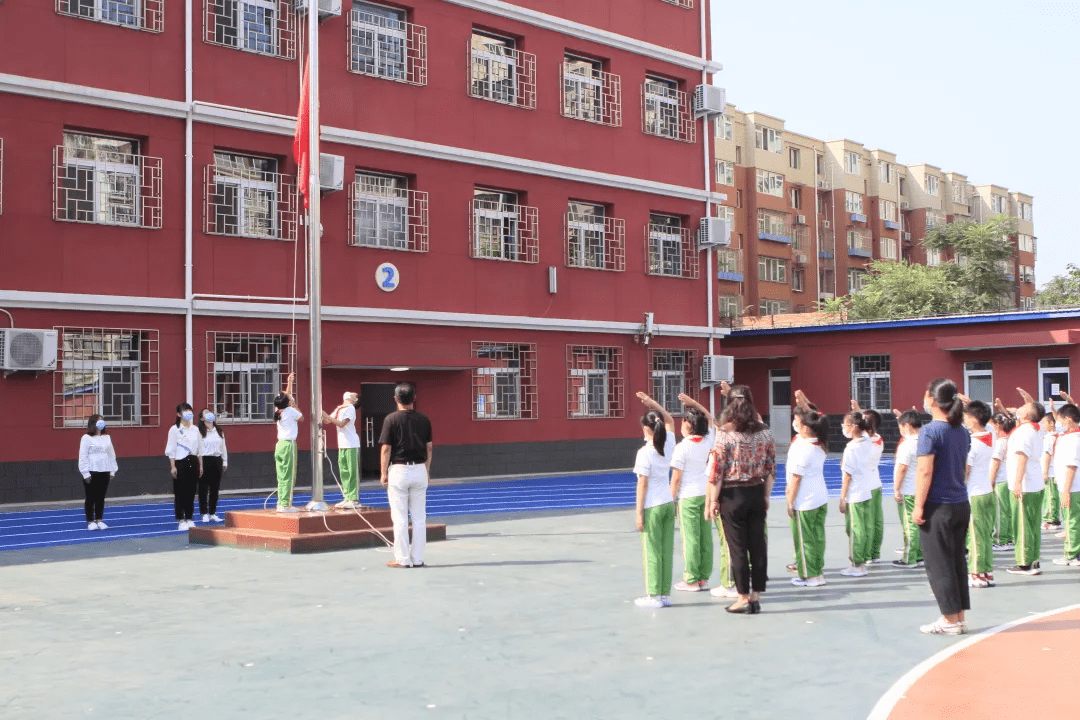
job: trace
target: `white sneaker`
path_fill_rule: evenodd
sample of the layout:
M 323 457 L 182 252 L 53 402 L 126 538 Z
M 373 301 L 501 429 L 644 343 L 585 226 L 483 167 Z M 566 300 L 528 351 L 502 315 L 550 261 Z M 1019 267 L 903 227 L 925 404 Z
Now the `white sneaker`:
M 663 607 L 670 607 L 671 603 L 670 596 L 666 595 L 660 596 L 661 603 Z
M 920 627 L 920 631 L 925 634 L 961 635 L 967 633 L 967 627 L 965 623 L 948 623 L 944 618 L 940 618 L 934 622 Z
M 989 584 L 986 580 L 980 577 L 976 576 L 969 575 L 968 583 L 969 587 L 974 588 L 988 588 Z
M 903 555 L 906 549 L 905 547 L 901 546 L 894 549 L 894 552 L 897 554 Z
M 201 519 L 203 523 L 209 523 L 211 519 L 209 514 L 203 514 Z
M 638 607 L 650 609 L 659 609 L 665 607 L 660 596 L 647 596 L 635 599 L 634 604 Z
M 868 575 L 868 571 L 864 565 L 852 565 L 840 571 L 840 574 L 851 577 L 860 577 Z
M 812 578 L 805 579 L 797 578 L 793 578 L 791 581 L 792 585 L 799 587 L 819 587 L 826 584 L 824 577 L 820 576 Z
M 1070 558 L 1053 558 L 1053 564 L 1061 566 L 1080 566 L 1080 558 L 1076 557 Z
M 882 561 L 878 558 L 872 558 L 868 559 L 866 564 L 881 564 Z
M 193 528 L 196 527 L 196 523 L 193 518 L 187 521 L 187 523 L 189 528 Z
M 87 526 L 87 530 L 90 531 L 94 531 L 98 530 L 98 524 L 94 522 L 90 522 Z
M 286 506 L 278 505 L 275 511 L 282 513 L 298 513 L 299 509 L 294 506 Z
M 713 588 L 709 591 L 711 596 L 719 598 L 726 598 L 733 599 L 739 597 L 737 590 L 733 587 L 729 588 L 721 586 Z
M 217 515 L 215 514 L 209 516 L 209 520 L 215 522 L 223 522 L 223 519 Z
M 689 592 L 700 592 L 708 589 L 707 585 L 703 580 L 695 583 L 687 583 L 684 581 L 679 581 L 674 584 L 674 589 L 678 591 Z
M 102 521 L 99 521 L 95 524 L 97 524 L 97 529 L 99 530 L 103 530 L 108 529 L 108 525 Z
M 187 522 L 185 521 L 180 521 L 178 525 L 178 530 L 181 531 L 186 531 L 189 527 Z

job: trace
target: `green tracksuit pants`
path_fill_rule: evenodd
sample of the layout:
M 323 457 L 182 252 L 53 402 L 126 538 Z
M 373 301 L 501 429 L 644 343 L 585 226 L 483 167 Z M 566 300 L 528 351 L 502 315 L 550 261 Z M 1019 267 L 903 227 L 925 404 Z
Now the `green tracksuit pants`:
M 882 488 L 876 488 L 871 491 L 871 498 L 873 517 L 872 535 L 870 552 L 872 559 L 880 559 L 884 534 L 884 514 L 882 500 Z
M 848 503 L 845 523 L 847 534 L 849 538 L 849 558 L 853 565 L 863 565 L 870 559 L 874 532 L 873 498 L 869 500 L 855 503 Z
M 993 560 L 992 539 L 994 524 L 996 517 L 996 505 L 997 501 L 995 496 L 992 492 L 970 498 L 971 511 L 968 532 L 968 565 L 970 574 L 992 573 L 993 569 Z
M 904 551 L 901 556 L 902 561 L 907 564 L 915 564 L 923 559 L 919 529 L 912 519 L 915 502 L 915 495 L 904 495 L 902 502 L 897 503 L 898 512 L 904 539 Z
M 680 498 L 678 516 L 683 547 L 684 561 L 683 581 L 689 584 L 709 579 L 713 565 L 713 543 L 710 524 L 704 517 L 705 496 Z
M 1015 553 L 1016 565 L 1027 566 L 1040 559 L 1041 547 L 1041 522 L 1044 490 L 1039 491 L 1022 493 L 1021 498 L 1017 500 L 1014 495 L 1013 510 L 1013 520 L 1016 531 L 1016 542 Z
M 997 524 L 996 539 L 999 544 L 1015 543 L 1016 538 L 1014 521 L 1014 511 L 1015 500 L 1005 481 L 996 485 L 995 494 L 997 498 Z
M 1046 480 L 1046 485 L 1044 491 L 1043 516 L 1043 521 L 1050 523 L 1061 523 L 1061 518 L 1060 495 L 1059 490 L 1053 478 Z
M 1062 507 L 1063 522 L 1066 533 L 1064 544 L 1065 556 L 1071 558 L 1080 557 L 1080 491 L 1070 493 L 1070 507 Z M 1074 487 L 1076 482 L 1074 479 Z
M 358 501 L 358 482 L 359 472 L 357 448 L 338 448 L 338 461 L 344 500 Z
M 643 510 L 643 522 L 642 543 L 646 593 L 651 596 L 665 596 L 670 594 L 672 583 L 674 539 L 674 503 L 671 502 Z
M 791 525 L 795 549 L 795 556 L 798 576 L 803 580 L 823 575 L 826 542 L 825 537 L 825 526 L 828 507 L 827 503 L 821 507 L 807 511 L 796 511 L 791 520 Z
M 288 506 L 292 504 L 293 487 L 296 473 L 296 441 L 284 440 L 278 440 L 275 449 L 274 455 L 277 477 L 278 506 Z

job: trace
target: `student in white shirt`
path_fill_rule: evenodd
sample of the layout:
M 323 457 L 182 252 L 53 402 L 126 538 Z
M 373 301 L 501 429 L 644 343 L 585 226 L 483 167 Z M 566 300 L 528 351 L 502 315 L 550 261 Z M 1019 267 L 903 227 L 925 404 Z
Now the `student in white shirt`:
M 686 407 L 682 421 L 683 438 L 675 448 L 671 460 L 671 493 L 678 505 L 678 517 L 684 552 L 684 568 L 683 579 L 675 584 L 675 590 L 694 592 L 708 590 L 708 582 L 713 566 L 713 543 L 710 523 L 704 519 L 706 489 L 707 483 L 706 468 L 715 440 L 715 420 L 705 407 L 686 394 L 680 394 L 679 399 Z
M 1006 461 L 1009 437 L 1016 427 L 1015 418 L 1010 414 L 999 412 L 992 417 L 990 426 L 995 435 L 994 446 L 989 468 L 989 473 L 994 482 L 997 501 L 997 523 L 993 550 L 1012 550 L 1015 546 L 1015 529 L 1013 523 L 1013 518 L 1015 501 L 1007 483 L 1007 474 Z
M 216 426 L 216 415 L 207 408 L 200 412 L 198 427 L 202 440 L 200 455 L 203 465 L 203 472 L 198 481 L 199 507 L 203 523 L 223 521 L 216 513 L 222 476 L 227 469 L 228 457 L 224 431 Z
M 994 587 L 992 537 L 996 513 L 996 497 L 990 471 L 994 443 L 992 435 L 986 426 L 992 416 L 991 408 L 984 402 L 974 401 L 967 404 L 964 410 L 964 423 L 971 434 L 971 444 L 966 463 L 966 485 L 971 508 L 968 535 L 969 586 L 975 588 Z
M 647 595 L 635 600 L 635 606 L 654 609 L 670 606 L 673 565 L 674 505 L 669 482 L 670 463 L 675 447 L 675 426 L 671 415 L 658 403 L 640 391 L 637 396 L 650 410 L 641 419 L 642 432 L 645 443 L 637 453 L 634 469 L 637 478 L 636 499 L 636 526 L 642 537 L 646 591 Z
M 1009 437 L 1008 449 L 1006 459 L 1007 482 L 1015 500 L 1013 517 L 1016 530 L 1015 565 L 1007 569 L 1008 573 L 1023 575 L 1040 575 L 1041 530 L 1040 525 L 1043 502 L 1044 482 L 1041 464 L 1043 440 L 1039 422 L 1046 413 L 1041 403 L 1027 402 L 1017 411 L 1018 426 Z
M 839 509 L 845 516 L 846 529 L 849 539 L 850 566 L 840 572 L 844 575 L 854 577 L 866 576 L 868 572 L 865 566 L 870 559 L 873 536 L 872 484 L 871 475 L 874 471 L 869 436 L 869 423 L 860 412 L 854 411 L 844 416 L 842 432 L 849 441 L 844 451 L 841 466 L 843 477 Z
M 105 497 L 110 480 L 114 477 L 118 469 L 114 448 L 106 429 L 106 424 L 101 415 L 95 414 L 88 419 L 86 432 L 80 440 L 78 467 L 82 477 L 86 497 L 84 506 L 88 531 L 104 530 L 109 527 L 102 521 Z
M 191 405 L 185 402 L 176 406 L 176 418 L 174 427 L 169 429 L 165 454 L 169 461 L 174 493 L 174 512 L 181 531 L 194 527 L 194 502 L 198 481 L 204 471 L 200 455 L 202 440 L 199 430 L 194 424 L 194 412 Z
M 915 490 L 918 460 L 917 450 L 919 431 L 923 424 L 920 414 L 914 410 L 908 410 L 898 414 L 898 425 L 902 437 L 896 448 L 894 470 L 894 495 L 897 505 L 905 544 L 897 550 L 901 553 L 901 558 L 892 562 L 894 566 L 910 569 L 921 568 L 924 564 L 918 527 L 911 518 L 915 503 Z
M 884 441 L 878 431 L 881 424 L 881 415 L 874 409 L 860 410 L 857 401 L 852 400 L 853 410 L 861 411 L 869 426 L 867 435 L 870 442 L 870 451 L 872 470 L 869 477 L 871 492 L 872 532 L 869 564 L 876 564 L 880 563 L 884 534 L 884 516 L 882 494 L 883 484 L 880 475 L 880 463 L 884 450 Z
M 322 422 L 332 424 L 337 428 L 338 462 L 343 499 L 335 506 L 348 509 L 360 507 L 358 496 L 359 466 L 358 453 L 360 446 L 360 441 L 355 427 L 356 413 L 360 406 L 360 399 L 357 393 L 349 391 L 343 394 L 343 402 L 330 414 L 322 413 Z
M 298 423 L 303 420 L 303 416 L 296 408 L 295 400 L 292 395 L 292 391 L 295 375 L 291 372 L 288 377 L 287 386 L 283 393 L 275 397 L 274 402 L 277 431 L 277 441 L 274 454 L 277 477 L 277 512 L 298 512 L 297 508 L 292 506 L 292 496 L 296 473 L 296 442 L 298 435 Z
M 1080 566 L 1080 481 L 1077 477 L 1080 460 L 1080 410 L 1074 404 L 1067 404 L 1058 410 L 1057 414 L 1063 429 L 1058 438 L 1054 459 L 1055 465 L 1055 479 L 1060 495 L 1066 536 L 1064 540 L 1064 557 L 1053 559 L 1056 565 Z
M 797 408 L 792 425 L 796 435 L 789 448 L 785 467 L 787 510 L 791 522 L 795 551 L 797 577 L 792 579 L 792 584 L 801 587 L 818 587 L 824 585 L 825 525 L 828 506 L 828 493 L 823 472 L 828 447 L 829 427 L 827 417 L 815 411 Z
M 1061 529 L 1060 499 L 1055 478 L 1054 454 L 1058 435 L 1056 431 L 1056 419 L 1054 413 L 1053 401 L 1050 400 L 1050 410 L 1041 422 L 1044 451 L 1041 459 L 1044 479 L 1043 530 L 1055 531 Z

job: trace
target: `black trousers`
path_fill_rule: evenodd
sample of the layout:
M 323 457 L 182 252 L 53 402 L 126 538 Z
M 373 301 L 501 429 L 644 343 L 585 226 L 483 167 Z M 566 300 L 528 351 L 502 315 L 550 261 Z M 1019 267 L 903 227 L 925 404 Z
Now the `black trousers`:
M 766 590 L 767 570 L 767 559 L 765 486 L 761 484 L 752 486 L 724 485 L 721 490 L 720 501 L 720 512 L 726 538 L 729 547 L 731 567 L 736 589 L 742 595 L 748 595 L 751 591 L 762 592 Z
M 83 481 L 86 496 L 84 506 L 86 519 L 88 523 L 94 522 L 103 518 L 104 501 L 110 480 L 110 472 L 90 472 L 90 479 Z
M 175 462 L 177 473 L 173 480 L 175 517 L 179 521 L 192 520 L 194 512 L 194 499 L 197 488 L 198 478 L 198 462 L 196 458 L 190 456 Z
M 223 461 L 221 457 L 215 456 L 203 456 L 203 475 L 198 480 L 199 509 L 201 515 L 212 515 L 216 513 L 223 467 Z
M 925 523 L 919 527 L 921 544 L 929 583 L 943 615 L 953 615 L 970 608 L 967 562 L 965 556 L 965 543 L 970 517 L 970 503 L 966 502 L 958 504 L 941 504 L 926 502 L 924 512 Z

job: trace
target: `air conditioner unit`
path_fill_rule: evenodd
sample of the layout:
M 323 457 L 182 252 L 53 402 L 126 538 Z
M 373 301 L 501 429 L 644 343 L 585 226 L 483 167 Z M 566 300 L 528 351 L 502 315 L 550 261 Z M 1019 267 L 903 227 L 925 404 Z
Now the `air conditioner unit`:
M 819 300 L 827 300 L 832 299 L 836 296 L 830 292 L 819 292 Z
M 731 224 L 727 218 L 713 217 L 702 217 L 700 223 L 698 234 L 698 251 L 718 247 L 730 247 L 731 235 Z
M 797 215 L 796 218 L 796 223 L 800 225 L 806 225 L 807 223 L 806 216 L 804 215 Z
M 6 372 L 21 371 L 47 371 L 56 369 L 58 333 L 54 330 L 40 330 L 7 328 L 0 330 L 0 368 Z
M 320 190 L 325 193 L 344 190 L 344 157 L 330 154 L 320 153 L 319 175 L 320 181 Z
M 901 201 L 900 206 L 902 210 L 909 210 L 910 208 L 910 203 L 907 201 Z
M 800 252 L 794 252 L 794 263 L 798 265 L 804 265 L 808 264 L 808 257 L 806 253 Z
M 825 180 L 819 180 L 817 185 L 818 189 L 825 190 L 829 188 L 828 182 Z
M 342 12 L 342 4 L 341 0 L 318 0 L 318 13 L 320 21 L 326 18 L 331 17 L 341 16 Z M 294 6 L 297 12 L 302 13 L 306 13 L 308 5 L 308 0 L 294 0 Z
M 703 117 L 710 118 L 721 115 L 726 111 L 726 92 L 724 88 L 712 85 L 698 85 L 695 89 L 692 102 L 695 119 Z
M 715 385 L 725 381 L 731 383 L 734 379 L 734 356 L 714 355 L 704 355 L 701 369 L 701 380 L 703 385 Z
M 823 222 L 822 220 L 822 225 L 823 229 L 830 229 L 831 225 L 831 224 L 829 220 L 824 220 Z
M 909 232 L 903 232 L 902 234 L 902 238 L 904 242 L 911 242 L 912 238 L 911 233 Z

